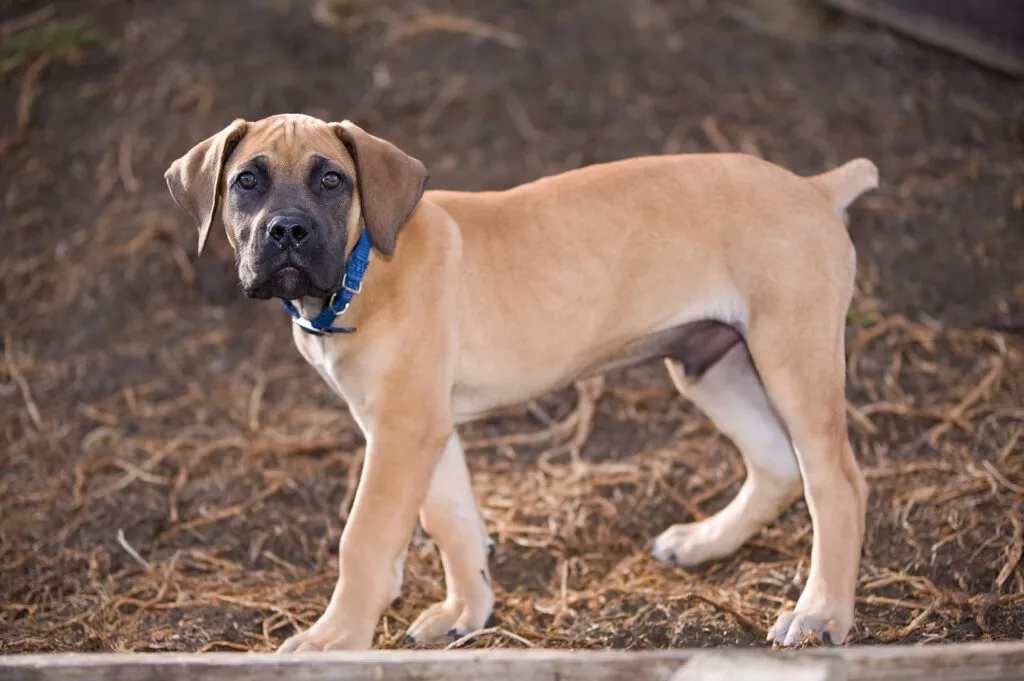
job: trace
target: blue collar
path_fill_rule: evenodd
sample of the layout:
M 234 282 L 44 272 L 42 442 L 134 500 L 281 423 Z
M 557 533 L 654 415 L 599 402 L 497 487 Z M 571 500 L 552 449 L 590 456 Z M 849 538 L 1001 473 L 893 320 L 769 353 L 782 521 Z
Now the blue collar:
M 320 312 L 315 318 L 310 320 L 303 317 L 290 300 L 282 299 L 283 304 L 295 323 L 306 333 L 316 335 L 336 333 L 350 333 L 356 331 L 355 327 L 338 327 L 332 326 L 336 319 L 345 313 L 354 295 L 361 292 L 362 281 L 368 266 L 371 249 L 371 240 L 366 229 L 364 228 L 348 260 L 341 287 L 325 304 Z

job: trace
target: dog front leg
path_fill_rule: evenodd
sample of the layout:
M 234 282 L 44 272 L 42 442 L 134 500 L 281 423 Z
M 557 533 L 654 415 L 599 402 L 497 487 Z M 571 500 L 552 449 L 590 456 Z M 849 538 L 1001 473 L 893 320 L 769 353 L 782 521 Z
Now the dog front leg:
M 294 652 L 363 649 L 371 647 L 376 624 L 398 586 L 395 565 L 411 539 L 418 511 L 424 500 L 437 462 L 453 428 L 449 414 L 423 415 L 423 401 L 407 412 L 400 406 L 408 403 L 408 394 L 392 399 L 383 398 L 379 404 L 389 405 L 388 412 L 375 418 L 369 435 L 366 458 L 350 516 L 341 537 L 339 555 L 339 579 L 325 612 L 311 628 L 287 639 L 277 652 Z
M 410 643 L 430 642 L 447 636 L 457 638 L 488 625 L 493 619 L 494 596 L 487 563 L 491 544 L 471 487 L 471 480 L 458 435 L 453 433 L 436 468 L 425 503 L 420 511 L 420 519 L 425 530 L 435 541 L 441 553 L 447 591 L 446 599 L 423 612 L 410 627 L 406 636 Z

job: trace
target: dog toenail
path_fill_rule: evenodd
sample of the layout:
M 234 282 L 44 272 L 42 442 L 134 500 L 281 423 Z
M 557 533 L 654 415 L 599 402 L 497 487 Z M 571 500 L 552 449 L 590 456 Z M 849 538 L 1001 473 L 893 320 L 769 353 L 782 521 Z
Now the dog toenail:
M 462 636 L 458 631 L 457 629 L 453 628 L 446 632 L 448 636 L 454 638 L 452 639 L 457 639 L 461 637 Z
M 494 613 L 492 612 L 487 619 L 484 626 L 486 628 L 491 628 L 497 625 L 496 619 Z
M 823 642 L 830 646 L 834 645 L 832 637 L 830 633 L 826 631 L 822 633 L 822 638 L 821 636 Z
M 417 642 L 415 638 L 409 635 L 404 635 L 402 641 L 405 644 L 411 645 L 415 645 Z

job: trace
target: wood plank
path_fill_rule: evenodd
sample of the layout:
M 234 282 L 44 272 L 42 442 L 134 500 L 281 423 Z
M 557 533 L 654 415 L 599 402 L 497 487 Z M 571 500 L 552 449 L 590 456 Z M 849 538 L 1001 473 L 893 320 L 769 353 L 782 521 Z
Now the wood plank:
M 815 657 L 804 655 L 772 655 L 749 653 L 708 652 L 696 654 L 672 676 L 670 681 L 731 681 L 749 679 L 761 681 L 846 681 L 848 677 L 842 659 Z
M 330 678 L 351 681 L 645 681 L 667 681 L 692 655 L 692 650 L 648 653 L 489 649 L 460 651 L 371 651 L 355 653 L 340 652 L 278 656 L 269 654 L 219 653 L 202 654 L 50 655 L 0 658 L 0 681 L 81 681 L 99 679 L 118 681 L 200 681 L 325 681 Z
M 23 655 L 0 658 L 0 681 L 83 681 L 87 680 L 136 681 L 156 679 L 163 681 L 318 681 L 336 678 L 357 681 L 465 681 L 483 679 L 492 681 L 709 681 L 720 678 L 767 681 L 772 679 L 834 681 L 1024 681 L 1024 642 L 946 644 L 931 646 L 871 646 L 809 650 L 795 652 L 760 649 L 735 649 L 679 650 L 643 652 L 485 649 L 460 651 L 380 651 L 287 655 L 228 653 L 190 654 L 79 654 Z
M 828 650 L 816 649 L 808 654 L 836 655 L 846 661 L 849 680 L 896 681 L 905 680 L 936 681 L 1024 681 L 1024 641 L 1018 642 L 1001 642 L 949 643 L 934 645 L 896 645 L 840 648 Z
M 979 5 L 961 9 L 973 9 L 975 19 L 984 17 L 987 23 L 974 25 L 959 23 L 938 13 L 939 7 L 920 2 L 907 4 L 906 0 L 824 0 L 825 3 L 856 16 L 880 24 L 914 39 L 958 54 L 977 63 L 1016 77 L 1024 77 L 1024 46 L 1018 40 L 1024 29 L 1024 10 L 1020 0 L 1007 1 L 985 8 L 986 16 Z M 1002 15 L 1003 26 L 993 25 L 993 18 Z M 992 30 L 986 32 L 986 28 L 1001 28 L 998 35 Z

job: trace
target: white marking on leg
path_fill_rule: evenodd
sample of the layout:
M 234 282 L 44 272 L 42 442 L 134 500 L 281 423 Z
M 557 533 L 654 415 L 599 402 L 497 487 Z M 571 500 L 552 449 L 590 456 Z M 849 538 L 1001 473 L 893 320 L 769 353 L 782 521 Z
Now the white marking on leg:
M 428 496 L 420 512 L 421 523 L 437 544 L 441 553 L 447 591 L 446 599 L 423 612 L 409 628 L 407 635 L 418 643 L 443 638 L 453 630 L 458 636 L 483 627 L 493 611 L 494 599 L 487 562 L 489 539 L 472 491 L 469 473 L 457 434 L 450 438 L 432 479 Z
M 674 525 L 656 539 L 652 553 L 657 559 L 676 564 L 690 566 L 730 555 L 766 524 L 772 521 L 800 495 L 800 472 L 791 442 L 754 368 L 745 345 L 737 344 L 698 380 L 688 380 L 679 362 L 666 361 L 673 380 L 680 392 L 695 403 L 739 449 L 747 468 L 747 478 L 736 497 L 723 509 L 712 517 L 697 522 Z

